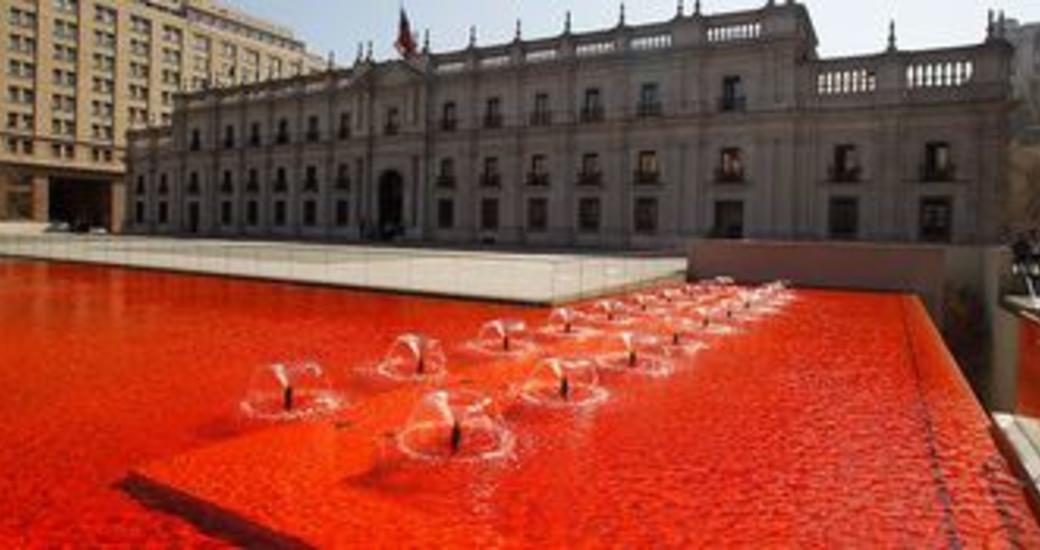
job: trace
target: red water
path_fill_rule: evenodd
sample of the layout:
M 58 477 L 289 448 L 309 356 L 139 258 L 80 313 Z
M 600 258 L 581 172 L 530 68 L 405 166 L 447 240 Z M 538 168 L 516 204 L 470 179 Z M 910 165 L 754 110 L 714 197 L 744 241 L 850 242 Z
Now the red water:
M 400 333 L 416 329 L 446 340 L 466 339 L 487 318 L 507 316 L 535 319 L 545 316 L 542 311 L 493 305 L 372 294 L 54 264 L 0 263 L 0 453 L 0 542 L 57 545 L 136 544 L 159 541 L 177 546 L 214 543 L 181 519 L 147 510 L 116 487 L 130 468 L 252 430 L 238 419 L 238 404 L 255 367 L 272 361 L 311 358 L 325 365 L 350 365 L 380 355 Z
M 667 379 L 614 375 L 603 377 L 611 397 L 600 406 L 579 412 L 507 406 L 506 420 L 516 436 L 515 457 L 500 463 L 380 469 L 327 487 L 300 488 L 283 484 L 292 478 L 265 466 L 226 463 L 226 472 L 187 472 L 183 478 L 263 509 L 265 496 L 298 494 L 300 507 L 266 508 L 271 519 L 333 544 L 370 542 L 460 546 L 479 534 L 485 544 L 663 546 L 739 545 L 743 546 L 972 547 L 1040 547 L 1040 531 L 1020 488 L 987 432 L 989 426 L 916 301 L 898 296 L 805 291 L 787 312 L 754 325 L 744 334 L 723 337 Z M 545 311 L 113 270 L 28 264 L 0 264 L 0 387 L 8 390 L 0 405 L 1 532 L 20 543 L 79 544 L 164 542 L 173 546 L 217 544 L 174 517 L 148 511 L 113 487 L 129 469 L 250 431 L 235 414 L 253 366 L 284 358 L 313 358 L 327 365 L 348 365 L 375 360 L 399 332 L 422 330 L 451 343 L 471 336 L 483 320 L 504 315 L 538 322 Z M 360 426 L 406 417 L 416 392 L 402 390 L 367 396 L 355 387 L 354 438 L 372 439 Z M 481 365 L 468 366 L 471 386 L 493 388 L 525 369 L 480 372 Z M 239 471 L 255 484 L 228 485 Z M 293 455 L 303 450 L 277 448 L 271 454 Z M 336 453 L 353 451 L 326 438 Z M 273 471 L 266 477 L 248 477 L 259 468 Z M 329 461 L 303 468 L 329 469 Z
M 1017 411 L 1021 414 L 1040 418 L 1040 322 L 1023 317 L 1019 321 L 1020 326 L 1019 343 L 1019 360 L 1017 382 Z

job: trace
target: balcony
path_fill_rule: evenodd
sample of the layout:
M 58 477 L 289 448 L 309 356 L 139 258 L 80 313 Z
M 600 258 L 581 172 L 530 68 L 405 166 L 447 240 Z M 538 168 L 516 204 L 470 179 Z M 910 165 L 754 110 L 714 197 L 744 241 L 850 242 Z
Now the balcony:
M 742 112 L 746 111 L 747 102 L 745 97 L 741 96 L 739 97 L 724 97 L 719 99 L 719 111 L 724 112 Z
M 441 130 L 445 132 L 455 132 L 457 129 L 457 120 L 452 118 L 453 119 L 442 119 L 440 126 Z
M 454 189 L 456 186 L 456 178 L 454 175 L 446 174 L 441 174 L 437 176 L 435 183 L 437 188 L 444 189 Z
M 503 127 L 503 117 L 499 114 L 489 114 L 484 117 L 483 126 L 488 129 L 497 129 Z
M 483 173 L 480 178 L 480 186 L 486 188 L 501 188 L 501 175 L 497 173 Z
M 652 171 L 636 170 L 634 173 L 634 181 L 636 185 L 657 185 L 661 183 L 660 178 L 660 171 Z
M 527 185 L 531 187 L 548 187 L 550 183 L 550 179 L 549 174 L 545 173 L 536 173 L 532 172 L 527 174 Z
M 384 127 L 384 135 L 389 136 L 397 136 L 400 132 L 400 126 L 396 123 L 387 123 Z
M 276 137 L 275 143 L 278 145 L 285 145 L 289 143 L 289 137 L 287 133 L 279 133 Z
M 746 182 L 743 170 L 736 171 L 732 170 L 728 170 L 721 168 L 717 168 L 715 171 L 715 179 L 716 183 L 725 184 L 738 184 Z
M 320 141 L 320 133 L 316 131 L 310 131 L 305 135 L 306 141 L 313 143 Z
M 956 178 L 956 165 L 949 163 L 941 166 L 930 164 L 923 164 L 920 168 L 920 182 L 953 182 Z
M 547 126 L 551 125 L 552 121 L 552 116 L 551 112 L 545 111 L 535 111 L 530 116 L 530 126 Z
M 261 140 L 259 136 L 257 135 L 252 135 L 249 141 L 249 146 L 252 147 L 260 147 L 261 145 Z
M 642 102 L 637 105 L 637 117 L 642 118 L 659 117 L 662 113 L 662 104 L 659 102 Z
M 351 183 L 349 177 L 338 176 L 334 183 L 334 188 L 339 191 L 346 191 L 350 189 Z
M 226 150 L 234 149 L 235 147 L 235 143 L 233 139 L 226 139 L 223 143 L 223 148 Z
M 577 174 L 577 185 L 584 187 L 601 187 L 603 184 L 603 175 L 601 171 L 582 171 Z
M 337 135 L 339 140 L 347 140 L 351 138 L 351 131 L 349 127 L 341 127 L 339 130 Z
M 856 183 L 861 180 L 862 168 L 858 166 L 854 166 L 850 167 L 846 166 L 830 166 L 828 169 L 828 180 L 833 183 Z
M 604 119 L 604 111 L 602 107 L 598 106 L 593 106 L 591 107 L 587 106 L 580 111 L 580 119 L 582 123 L 593 123 L 602 122 Z

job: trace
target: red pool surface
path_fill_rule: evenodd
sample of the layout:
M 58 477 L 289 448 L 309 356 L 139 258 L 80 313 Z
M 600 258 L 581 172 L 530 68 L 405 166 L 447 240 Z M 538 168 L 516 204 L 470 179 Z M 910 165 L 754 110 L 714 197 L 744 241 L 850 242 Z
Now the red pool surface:
M 1040 531 L 1019 484 L 991 438 L 989 424 L 916 298 L 894 295 L 802 291 L 787 309 L 734 335 L 710 339 L 711 348 L 683 361 L 673 376 L 655 379 L 619 373 L 602 377 L 610 397 L 592 408 L 548 410 L 519 403 L 511 388 L 531 370 L 533 358 L 474 359 L 452 351 L 444 384 L 493 394 L 517 443 L 508 459 L 471 463 L 414 463 L 385 452 L 387 434 L 400 427 L 427 386 L 372 384 L 355 375 L 353 366 L 376 361 L 400 332 L 422 330 L 452 346 L 471 336 L 486 319 L 511 315 L 537 324 L 548 312 L 499 306 L 81 267 L 0 262 L 0 385 L 7 393 L 0 403 L 0 535 L 19 545 L 155 544 L 178 546 L 261 541 L 324 546 L 675 546 L 1040 547 Z M 328 367 L 351 404 L 331 419 L 266 427 L 242 419 L 238 407 L 254 367 L 274 360 L 311 358 Z M 213 539 L 178 517 L 143 505 L 123 488 L 148 486 L 148 504 L 203 520 Z M 605 345 L 595 341 L 547 350 L 570 355 L 602 353 Z
M 1020 414 L 1035 417 L 1040 417 L 1040 321 L 1022 316 L 1019 321 L 1020 330 L 1019 350 L 1017 410 Z

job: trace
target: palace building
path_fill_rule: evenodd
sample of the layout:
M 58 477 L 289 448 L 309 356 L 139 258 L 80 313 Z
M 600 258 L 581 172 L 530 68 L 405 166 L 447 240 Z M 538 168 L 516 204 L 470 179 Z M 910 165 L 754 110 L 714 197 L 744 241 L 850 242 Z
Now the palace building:
M 1000 237 L 1006 211 L 1012 48 L 992 16 L 983 43 L 926 51 L 900 51 L 892 26 L 886 49 L 873 55 L 824 59 L 817 54 L 817 37 L 806 6 L 771 1 L 759 10 L 711 15 L 679 9 L 673 20 L 630 26 L 622 13 L 616 27 L 589 33 L 572 32 L 569 13 L 561 35 L 527 41 L 519 30 L 511 43 L 479 47 L 473 30 L 468 48 L 444 54 L 423 50 L 400 60 L 377 62 L 361 51 L 352 67 L 178 95 L 171 126 L 134 132 L 129 139 L 127 230 L 134 233 L 334 240 L 381 238 L 454 243 L 488 242 L 548 246 L 666 246 L 697 237 L 855 240 L 986 244 Z

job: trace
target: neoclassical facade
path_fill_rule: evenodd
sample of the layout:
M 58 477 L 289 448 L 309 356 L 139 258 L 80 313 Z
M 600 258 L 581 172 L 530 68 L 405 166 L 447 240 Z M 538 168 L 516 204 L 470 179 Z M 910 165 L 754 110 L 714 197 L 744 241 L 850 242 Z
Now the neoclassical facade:
M 381 238 L 460 243 L 487 242 L 557 246 L 666 246 L 697 236 L 975 243 L 997 239 L 1006 209 L 1011 47 L 991 20 L 984 43 L 963 47 L 913 52 L 899 50 L 892 29 L 887 50 L 874 55 L 821 60 L 812 20 L 804 5 L 770 2 L 759 10 L 715 15 L 678 13 L 671 21 L 632 27 L 622 17 L 615 28 L 589 33 L 571 33 L 569 14 L 562 34 L 547 39 L 522 40 L 494 46 L 478 47 L 473 32 L 468 49 L 445 53 L 423 52 L 406 60 L 376 62 L 361 53 L 351 68 L 179 96 L 171 127 L 133 133 L 130 141 L 129 232 L 342 240 Z

